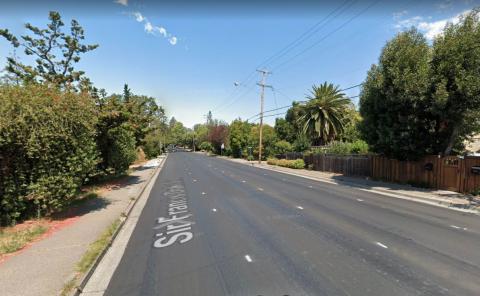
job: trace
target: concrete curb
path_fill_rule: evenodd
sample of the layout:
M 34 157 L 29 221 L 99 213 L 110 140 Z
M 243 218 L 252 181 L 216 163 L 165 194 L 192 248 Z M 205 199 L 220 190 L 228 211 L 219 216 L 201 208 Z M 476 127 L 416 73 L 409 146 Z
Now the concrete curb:
M 140 198 L 143 194 L 154 178 L 155 180 L 159 172 L 163 167 L 168 155 L 162 158 L 161 162 L 155 170 L 151 175 L 149 180 L 145 184 L 141 190 L 136 198 L 130 202 L 122 213 L 124 216 L 122 215 L 119 217 L 121 221 L 119 225 L 112 236 L 110 241 L 97 257 L 92 265 L 82 278 L 79 285 L 69 294 L 72 296 L 76 296 L 80 295 L 90 279 L 96 269 L 101 261 L 112 245 L 115 239 L 123 227 L 130 214 Z
M 222 159 L 228 160 L 232 162 L 245 165 L 276 172 L 295 176 L 317 181 L 337 185 L 342 185 L 360 189 L 361 190 L 379 194 L 385 196 L 408 200 L 431 205 L 457 211 L 466 213 L 470 213 L 480 215 L 480 211 L 473 209 L 469 209 L 457 207 L 453 206 L 453 203 L 445 200 L 425 198 L 423 197 L 390 191 L 361 184 L 344 180 L 340 180 L 334 181 L 328 178 L 317 177 L 307 176 L 302 174 L 284 171 L 253 163 L 247 163 L 233 160 L 229 158 L 225 157 L 219 157 Z

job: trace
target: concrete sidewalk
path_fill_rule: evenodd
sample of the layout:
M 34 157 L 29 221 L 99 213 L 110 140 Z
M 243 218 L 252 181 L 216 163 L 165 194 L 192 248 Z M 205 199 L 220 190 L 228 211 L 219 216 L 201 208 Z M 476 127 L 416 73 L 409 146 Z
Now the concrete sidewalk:
M 30 296 L 43 295 L 47 296 L 59 294 L 67 282 L 74 276 L 76 265 L 91 243 L 95 241 L 125 210 L 139 195 L 154 173 L 159 164 L 159 160 L 153 160 L 140 167 L 136 167 L 134 172 L 120 185 L 114 187 L 99 198 L 88 201 L 83 204 L 73 223 L 55 232 L 50 236 L 35 243 L 27 249 L 12 257 L 0 264 L 0 294 L 7 296 L 13 295 L 17 296 L 21 295 Z
M 472 212 L 479 213 L 479 204 L 468 200 L 466 195 L 456 192 L 444 190 L 439 190 L 418 188 L 407 185 L 375 181 L 365 178 L 347 177 L 340 174 L 302 169 L 293 169 L 272 165 L 268 165 L 264 160 L 260 165 L 257 161 L 253 162 L 242 159 L 237 159 L 220 156 L 216 156 L 218 157 L 242 164 L 294 175 L 331 183 L 357 187 L 374 192 L 380 193 L 388 196 L 407 199 L 452 208 Z

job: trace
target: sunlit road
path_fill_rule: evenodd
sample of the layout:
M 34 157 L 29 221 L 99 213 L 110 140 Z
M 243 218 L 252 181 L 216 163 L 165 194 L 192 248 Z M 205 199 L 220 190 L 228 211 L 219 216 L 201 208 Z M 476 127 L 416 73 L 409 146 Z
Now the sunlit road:
M 402 295 L 480 295 L 480 217 L 436 207 L 374 194 L 342 186 L 319 182 L 234 163 L 227 160 L 186 152 L 170 153 L 157 180 L 121 261 L 108 287 L 106 295 L 163 295 L 167 296 L 202 295 Z

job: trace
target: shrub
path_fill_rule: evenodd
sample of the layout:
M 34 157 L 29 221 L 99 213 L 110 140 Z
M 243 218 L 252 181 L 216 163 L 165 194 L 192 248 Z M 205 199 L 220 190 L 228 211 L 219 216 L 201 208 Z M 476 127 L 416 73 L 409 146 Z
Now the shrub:
M 275 154 L 284 154 L 288 152 L 291 152 L 293 148 L 291 144 L 288 142 L 284 140 L 282 140 L 275 143 L 274 148 Z
M 367 143 L 365 141 L 361 140 L 357 140 L 353 142 L 352 141 L 350 149 L 350 153 L 355 154 L 367 154 L 369 151 L 369 147 Z
M 209 152 L 213 150 L 213 146 L 210 142 L 206 141 L 205 141 L 201 143 L 199 147 L 201 150 Z
M 345 142 L 335 141 L 329 144 L 323 151 L 328 154 L 346 155 L 349 154 L 364 154 L 368 153 L 369 148 L 367 143 L 365 141 L 361 140 L 357 140 L 352 143 Z
M 270 158 L 268 159 L 267 160 L 267 164 L 274 165 L 295 169 L 301 169 L 305 168 L 305 163 L 303 159 L 290 160 L 282 159 Z
M 136 158 L 135 138 L 133 132 L 126 123 L 117 127 L 108 130 L 107 135 L 108 147 L 107 156 L 104 160 L 109 168 L 113 169 L 113 173 L 116 175 L 122 174 L 128 170 L 130 164 L 134 162 Z
M 144 140 L 143 150 L 145 153 L 148 159 L 151 159 L 156 157 L 162 153 L 161 149 L 161 145 L 160 141 L 157 136 L 156 136 L 152 133 L 148 133 L 150 134 L 147 134 Z
M 311 143 L 307 136 L 303 135 L 299 135 L 295 141 L 293 143 L 293 147 L 294 151 L 299 152 L 303 152 L 309 149 L 311 145 Z
M 95 127 L 97 120 L 94 102 L 88 95 L 69 92 L 62 92 L 54 88 L 36 85 L 28 86 L 0 86 L 0 156 L 0 224 L 9 224 L 30 214 L 45 214 L 60 210 L 72 200 L 78 188 L 95 168 L 98 158 L 95 141 Z

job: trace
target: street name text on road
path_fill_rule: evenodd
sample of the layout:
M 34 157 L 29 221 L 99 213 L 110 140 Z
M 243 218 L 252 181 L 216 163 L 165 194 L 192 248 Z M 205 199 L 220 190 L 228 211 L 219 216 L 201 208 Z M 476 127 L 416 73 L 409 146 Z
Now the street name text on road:
M 179 181 L 170 186 L 164 194 L 168 199 L 168 217 L 159 217 L 157 220 L 158 225 L 155 226 L 154 229 L 163 229 L 164 231 L 155 235 L 154 248 L 160 248 L 167 247 L 172 245 L 178 241 L 181 244 L 188 242 L 193 238 L 192 227 L 194 222 L 187 220 L 193 215 L 189 212 L 187 198 L 184 187 Z

